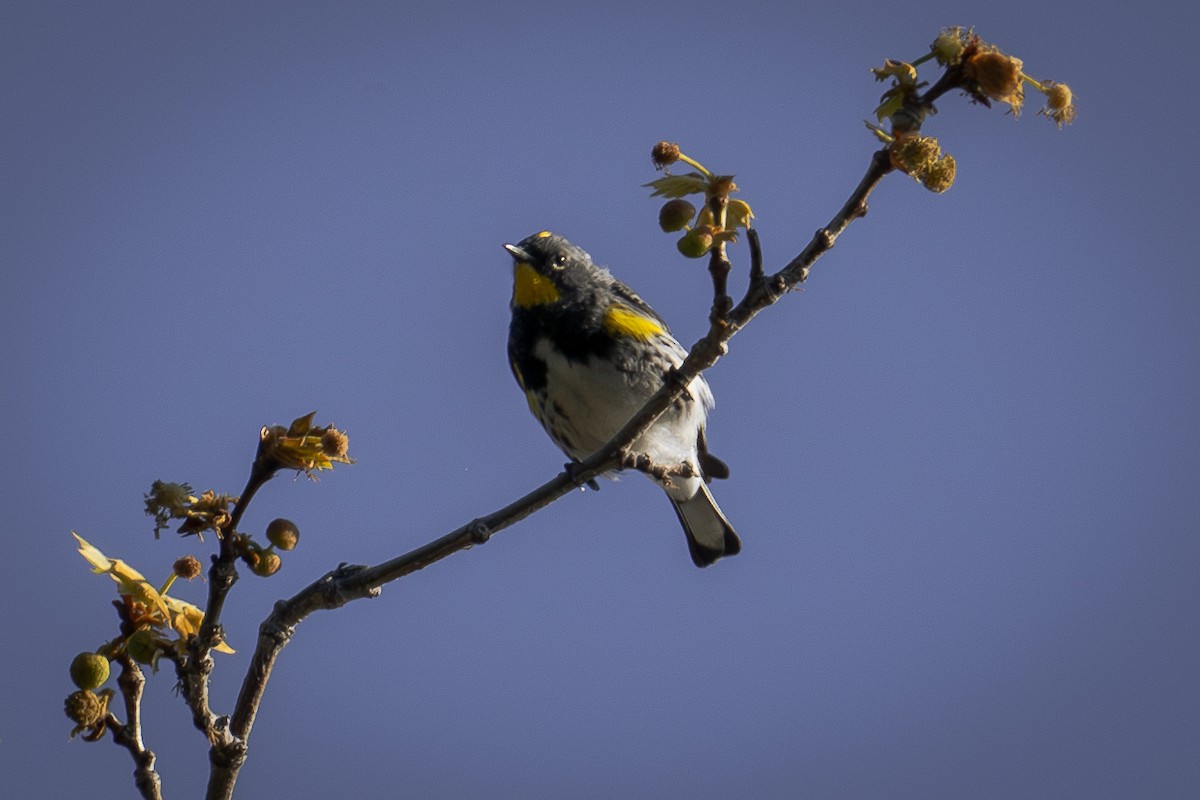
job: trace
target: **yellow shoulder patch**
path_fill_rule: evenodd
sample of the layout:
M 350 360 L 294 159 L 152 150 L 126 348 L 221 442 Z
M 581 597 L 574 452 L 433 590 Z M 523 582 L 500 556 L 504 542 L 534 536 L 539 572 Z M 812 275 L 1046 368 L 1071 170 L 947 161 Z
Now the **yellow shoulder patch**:
M 529 263 L 520 262 L 515 265 L 514 280 L 513 302 L 517 307 L 525 308 L 557 302 L 560 298 L 559 290 L 550 279 L 537 273 Z
M 606 310 L 602 323 L 603 330 L 607 333 L 614 336 L 625 336 L 644 340 L 665 333 L 665 329 L 659 321 L 622 304 L 613 304 Z

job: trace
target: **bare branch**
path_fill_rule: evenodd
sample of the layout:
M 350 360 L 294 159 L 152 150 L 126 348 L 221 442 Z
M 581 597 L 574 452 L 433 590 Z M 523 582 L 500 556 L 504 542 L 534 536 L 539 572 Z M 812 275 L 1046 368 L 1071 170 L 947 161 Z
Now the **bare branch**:
M 107 714 L 106 725 L 112 732 L 114 742 L 129 751 L 135 763 L 134 779 L 138 792 L 146 800 L 162 800 L 161 781 L 155 769 L 156 755 L 144 746 L 141 727 L 141 701 L 145 682 L 145 678 L 139 665 L 126 654 L 117 659 L 122 669 L 117 681 L 124 702 L 127 720 L 123 725 L 112 713 Z

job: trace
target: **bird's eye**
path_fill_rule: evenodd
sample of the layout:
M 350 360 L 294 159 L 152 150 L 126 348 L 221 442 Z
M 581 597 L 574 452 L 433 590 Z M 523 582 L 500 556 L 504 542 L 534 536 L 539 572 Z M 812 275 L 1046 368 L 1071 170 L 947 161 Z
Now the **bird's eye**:
M 561 269 L 565 267 L 567 259 L 564 254 L 556 254 L 551 260 L 552 266 L 556 269 Z

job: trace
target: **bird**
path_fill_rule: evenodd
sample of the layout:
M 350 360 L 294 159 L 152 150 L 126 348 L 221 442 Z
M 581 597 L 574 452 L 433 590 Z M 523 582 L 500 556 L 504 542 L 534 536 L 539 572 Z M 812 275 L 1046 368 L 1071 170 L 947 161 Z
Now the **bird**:
M 664 383 L 669 370 L 682 364 L 687 352 L 671 334 L 665 322 L 645 301 L 606 269 L 596 265 L 586 251 L 548 230 L 504 246 L 513 259 L 514 277 L 508 345 L 509 366 L 533 413 L 553 441 L 574 463 L 583 460 L 606 444 Z M 633 452 L 668 470 L 688 464 L 691 475 L 650 476 L 664 488 L 685 534 L 691 559 L 700 568 L 741 552 L 741 540 L 708 489 L 710 479 L 729 477 L 728 465 L 708 452 L 706 433 L 707 416 L 715 401 L 704 376 L 697 376 L 669 409 L 630 446 Z

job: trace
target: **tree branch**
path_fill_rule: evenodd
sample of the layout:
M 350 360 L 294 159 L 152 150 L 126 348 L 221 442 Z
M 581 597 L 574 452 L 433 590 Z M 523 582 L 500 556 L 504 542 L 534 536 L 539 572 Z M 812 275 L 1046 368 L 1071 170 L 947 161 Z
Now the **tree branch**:
M 462 550 L 487 542 L 491 535 L 514 524 L 608 471 L 635 464 L 628 448 L 686 391 L 691 382 L 725 355 L 727 342 L 759 313 L 807 278 L 811 265 L 832 247 L 848 225 L 867 212 L 867 197 L 892 168 L 886 149 L 874 154 L 866 174 L 835 216 L 794 259 L 771 277 L 761 276 L 761 252 L 755 232 L 751 237 L 752 265 L 757 265 L 744 298 L 726 314 L 713 313 L 708 333 L 696 343 L 680 366 L 670 371 L 664 384 L 604 447 L 510 504 L 403 555 L 371 567 L 341 565 L 289 599 L 278 602 L 259 630 L 259 637 L 229 725 L 209 752 L 212 765 L 208 790 L 208 800 L 225 800 L 231 797 L 260 704 L 276 660 L 294 634 L 296 626 L 313 612 L 338 608 L 353 600 L 378 596 L 382 586 Z M 724 286 L 718 283 L 714 311 L 720 311 Z M 678 465 L 668 465 L 665 469 L 671 471 Z

